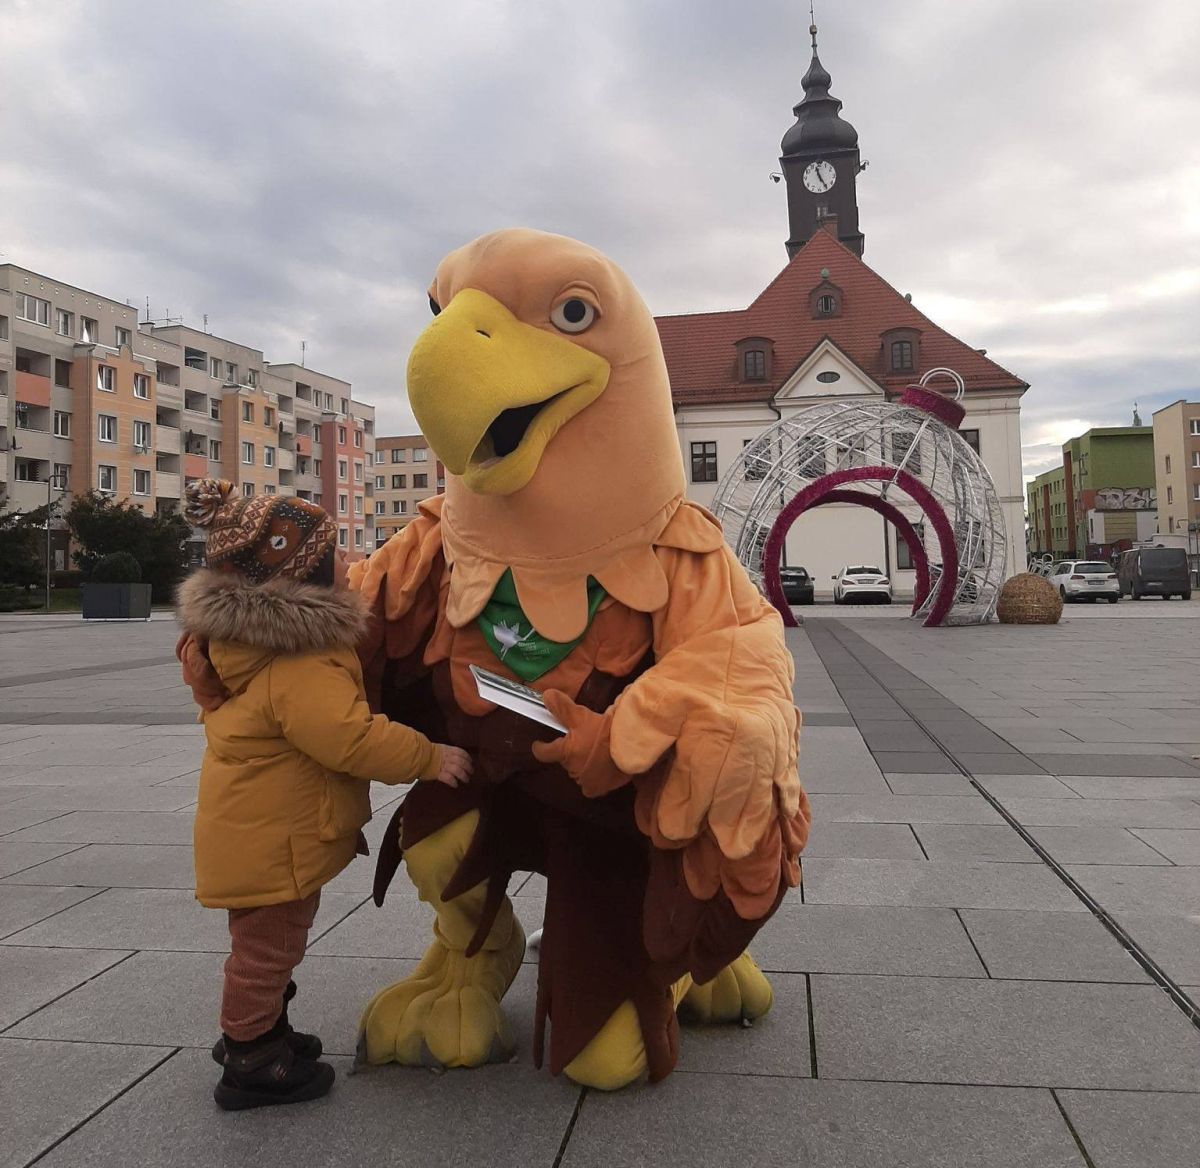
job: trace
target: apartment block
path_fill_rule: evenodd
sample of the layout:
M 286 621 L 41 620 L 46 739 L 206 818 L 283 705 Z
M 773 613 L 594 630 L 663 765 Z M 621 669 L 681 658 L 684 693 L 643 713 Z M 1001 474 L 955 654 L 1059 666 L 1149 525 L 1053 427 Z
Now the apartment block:
M 1194 556 L 1200 551 L 1200 403 L 1179 400 L 1155 412 L 1152 418 L 1155 469 L 1159 514 L 1159 534 L 1189 535 L 1189 549 Z
M 30 510 L 53 498 L 92 488 L 131 501 L 149 513 L 176 510 L 185 484 L 205 475 L 230 479 L 244 495 L 292 493 L 323 505 L 338 518 L 340 543 L 352 559 L 375 547 L 370 467 L 374 454 L 374 407 L 353 400 L 350 383 L 296 364 L 269 364 L 261 350 L 173 322 L 139 322 L 135 308 L 12 265 L 0 265 L 0 510 Z M 53 538 L 56 562 L 67 565 L 67 538 L 60 522 Z M 193 540 L 193 557 L 202 551 L 202 532 Z
M 404 528 L 417 512 L 417 505 L 421 500 L 443 492 L 445 487 L 445 473 L 443 465 L 433 456 L 424 437 L 419 435 L 379 437 L 376 441 L 374 460 L 374 498 L 375 546 L 381 546 L 393 535 Z

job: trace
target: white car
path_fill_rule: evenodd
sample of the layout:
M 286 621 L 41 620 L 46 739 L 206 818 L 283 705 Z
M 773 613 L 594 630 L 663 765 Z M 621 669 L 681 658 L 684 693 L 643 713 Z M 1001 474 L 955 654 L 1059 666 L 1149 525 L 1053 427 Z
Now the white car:
M 892 599 L 892 586 L 890 580 L 876 566 L 847 566 L 834 576 L 834 604 L 842 604 L 854 600 L 874 601 L 890 604 Z
M 1061 561 L 1054 566 L 1049 577 L 1050 581 L 1058 591 L 1064 602 L 1086 598 L 1092 601 L 1103 598 L 1114 604 L 1118 602 L 1120 595 L 1119 581 L 1116 571 L 1110 564 L 1100 561 Z

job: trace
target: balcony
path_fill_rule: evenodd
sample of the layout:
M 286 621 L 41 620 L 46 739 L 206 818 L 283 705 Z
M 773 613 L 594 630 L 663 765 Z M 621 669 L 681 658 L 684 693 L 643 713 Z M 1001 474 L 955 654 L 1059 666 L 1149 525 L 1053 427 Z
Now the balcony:
M 313 444 L 311 438 L 297 434 L 295 441 L 295 453 L 299 455 L 310 456 L 313 454 Z
M 49 460 L 51 456 L 51 434 L 48 430 L 31 426 L 18 424 L 11 432 L 10 448 L 16 457 L 41 460 Z
M 35 407 L 49 408 L 51 403 L 51 379 L 46 376 L 25 372 L 17 371 L 15 375 L 15 400 Z
M 154 478 L 154 489 L 155 497 L 161 499 L 181 499 L 181 479 L 178 473 L 156 471 Z
M 183 459 L 183 472 L 185 479 L 189 481 L 193 479 L 208 477 L 208 460 L 206 456 L 201 454 L 184 454 Z
M 276 464 L 279 470 L 289 472 L 295 470 L 295 456 L 293 452 L 282 447 L 277 449 L 276 454 Z
M 159 423 L 155 428 L 155 435 L 154 448 L 156 453 L 179 455 L 181 449 L 181 435 L 179 429 Z

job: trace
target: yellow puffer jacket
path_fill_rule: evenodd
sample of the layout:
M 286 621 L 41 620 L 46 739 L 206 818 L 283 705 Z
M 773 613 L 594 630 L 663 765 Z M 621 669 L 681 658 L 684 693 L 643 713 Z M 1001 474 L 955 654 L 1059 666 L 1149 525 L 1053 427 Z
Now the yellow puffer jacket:
M 236 576 L 201 570 L 179 588 L 179 619 L 186 632 L 207 641 L 209 657 L 230 696 L 218 709 L 202 715 L 207 738 L 194 831 L 196 898 L 214 909 L 255 907 L 303 898 L 320 889 L 354 858 L 360 829 L 371 818 L 368 779 L 397 784 L 435 776 L 440 766 L 440 750 L 419 732 L 370 712 L 355 646 L 366 624 L 366 608 L 357 594 L 283 580 L 255 586 Z

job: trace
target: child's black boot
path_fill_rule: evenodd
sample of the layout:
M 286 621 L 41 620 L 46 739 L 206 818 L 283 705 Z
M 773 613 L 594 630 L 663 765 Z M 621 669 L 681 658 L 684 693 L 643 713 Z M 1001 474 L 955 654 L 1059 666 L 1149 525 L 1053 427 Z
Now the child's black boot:
M 334 1068 L 327 1063 L 299 1058 L 290 1045 L 282 1018 L 268 1032 L 248 1042 L 239 1042 L 224 1035 L 224 1072 L 214 1091 L 215 1101 L 226 1111 L 296 1103 L 316 1099 L 328 1093 L 335 1077 Z

